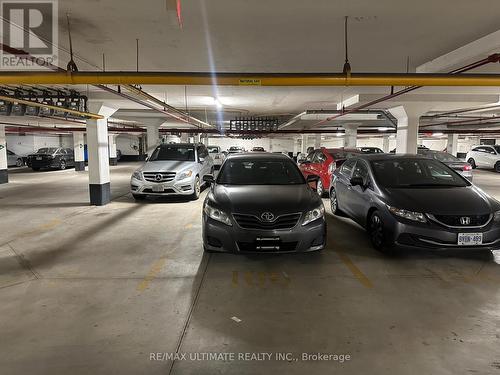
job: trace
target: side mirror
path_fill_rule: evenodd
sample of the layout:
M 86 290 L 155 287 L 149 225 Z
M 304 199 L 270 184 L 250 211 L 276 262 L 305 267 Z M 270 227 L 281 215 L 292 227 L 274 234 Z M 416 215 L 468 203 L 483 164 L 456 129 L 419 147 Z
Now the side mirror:
M 210 184 L 214 183 L 215 180 L 213 175 L 211 174 L 206 174 L 208 175 L 204 175 L 203 180 L 203 181 L 208 183 Z
M 307 183 L 316 182 L 319 180 L 319 177 L 315 175 L 309 175 L 306 177 L 306 181 Z
M 352 177 L 350 180 L 350 184 L 353 186 L 358 186 L 365 187 L 365 185 L 364 181 L 362 177 L 356 176 L 357 177 Z

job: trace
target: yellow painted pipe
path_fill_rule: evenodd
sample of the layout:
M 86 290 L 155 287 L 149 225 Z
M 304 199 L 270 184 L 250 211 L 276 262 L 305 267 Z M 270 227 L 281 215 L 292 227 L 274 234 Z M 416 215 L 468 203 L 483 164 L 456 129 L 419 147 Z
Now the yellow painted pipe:
M 18 103 L 34 107 L 47 108 L 68 113 L 93 119 L 103 119 L 104 117 L 100 115 L 92 113 L 78 111 L 48 104 L 27 100 L 15 98 L 7 96 L 0 95 L 0 100 L 14 103 Z
M 363 73 L 347 75 L 341 74 L 275 74 L 257 73 L 253 74 L 243 73 L 217 73 L 215 79 L 218 85 L 243 86 L 496 86 L 500 86 L 500 74 L 380 74 Z M 29 84 L 33 85 L 70 84 L 104 84 L 123 85 L 127 84 L 174 85 L 212 85 L 215 78 L 209 73 L 179 73 L 157 72 L 76 72 L 72 73 L 60 72 L 2 72 L 0 76 L 0 84 L 7 85 L 16 85 Z

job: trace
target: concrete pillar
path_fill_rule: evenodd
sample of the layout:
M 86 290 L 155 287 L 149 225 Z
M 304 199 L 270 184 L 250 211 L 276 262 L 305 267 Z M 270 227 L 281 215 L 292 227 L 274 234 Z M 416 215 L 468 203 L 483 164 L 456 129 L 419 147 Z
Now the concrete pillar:
M 345 129 L 344 142 L 344 147 L 347 148 L 356 148 L 357 146 L 357 131 L 358 125 L 356 124 L 347 124 L 343 125 L 344 129 Z
M 448 134 L 447 148 L 447 152 L 453 155 L 453 156 L 457 156 L 458 148 L 458 134 Z
M 390 151 L 390 140 L 389 135 L 387 135 L 383 137 L 383 150 L 385 153 L 389 153 Z
M 321 146 L 321 134 L 315 134 L 314 141 L 314 147 L 315 149 L 319 149 Z
M 73 132 L 73 143 L 74 153 L 75 167 L 75 171 L 84 171 L 85 169 L 84 147 L 85 143 L 84 139 L 85 133 L 83 132 Z
M 117 165 L 117 153 L 116 140 L 117 134 L 110 134 L 109 136 L 108 134 L 109 154 L 109 163 L 112 167 Z
M 396 149 L 396 153 L 417 154 L 418 133 L 419 123 L 420 116 L 426 112 L 424 108 L 419 111 L 407 106 L 399 106 L 389 109 L 389 110 L 393 116 L 397 119 Z
M 302 154 L 306 154 L 307 150 L 307 135 L 303 134 L 301 136 L 301 147 L 300 151 Z
M 107 120 L 117 109 L 101 103 L 89 102 L 89 111 L 104 116 L 104 119 L 97 120 L 88 118 L 87 123 L 88 160 L 89 174 L 89 182 L 90 204 L 95 205 L 105 205 L 111 201 L 110 186 L 109 161 L 108 144 L 108 135 Z
M 155 125 L 149 125 L 146 127 L 147 131 L 147 156 L 151 156 L 153 151 L 154 151 L 159 144 L 160 140 L 159 139 L 159 126 Z
M 189 139 L 189 134 L 187 133 L 181 133 L 180 142 L 183 143 L 188 143 Z
M 5 127 L 4 125 L 0 125 L 0 184 L 8 183 L 8 170 L 7 153 L 6 138 L 5 131 Z

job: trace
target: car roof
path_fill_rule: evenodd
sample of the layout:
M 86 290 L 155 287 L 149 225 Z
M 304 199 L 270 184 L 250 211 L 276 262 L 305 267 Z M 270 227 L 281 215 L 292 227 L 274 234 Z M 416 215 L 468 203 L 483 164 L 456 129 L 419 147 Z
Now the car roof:
M 200 143 L 162 143 L 158 145 L 161 146 L 196 146 L 203 145 Z
M 279 153 L 268 153 L 270 152 L 257 153 L 243 152 L 245 153 L 240 153 L 232 154 L 228 155 L 226 159 L 262 159 L 283 160 L 290 160 L 290 158 L 286 155 Z
M 426 155 L 418 154 L 389 154 L 383 153 L 385 154 L 360 154 L 352 157 L 354 158 L 358 158 L 363 159 L 369 161 L 374 161 L 395 160 L 408 160 L 413 159 L 426 160 L 430 160 L 424 156 Z

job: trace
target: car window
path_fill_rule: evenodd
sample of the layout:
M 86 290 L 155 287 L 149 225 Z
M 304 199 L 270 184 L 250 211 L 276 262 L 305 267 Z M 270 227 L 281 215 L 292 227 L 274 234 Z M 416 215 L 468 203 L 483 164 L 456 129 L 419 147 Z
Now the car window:
M 500 145 L 496 145 L 494 146 L 493 146 L 497 153 L 500 154 Z
M 322 153 L 324 152 L 318 151 L 316 155 L 317 159 L 319 163 L 323 163 L 327 159 L 325 155 Z
M 219 147 L 217 146 L 208 146 L 208 152 L 211 153 L 219 153 L 220 151 L 219 152 Z
M 356 164 L 353 172 L 352 177 L 360 177 L 364 180 L 362 181 L 367 181 L 368 175 L 368 170 L 366 166 L 363 161 L 359 160 L 358 160 Z
M 311 151 L 308 155 L 307 154 L 306 161 L 311 162 L 313 162 L 313 158 L 315 155 L 315 151 Z
M 352 159 L 348 160 L 344 163 L 343 164 L 341 168 L 341 173 L 345 176 L 349 178 L 351 177 L 352 171 L 356 161 L 355 159 Z

